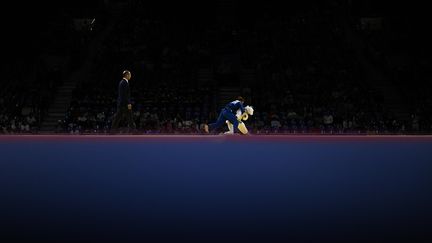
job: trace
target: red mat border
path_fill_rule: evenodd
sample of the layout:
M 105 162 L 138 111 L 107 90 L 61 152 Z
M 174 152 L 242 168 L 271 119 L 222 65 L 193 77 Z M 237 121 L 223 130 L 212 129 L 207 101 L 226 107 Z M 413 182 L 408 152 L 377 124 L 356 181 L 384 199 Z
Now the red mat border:
M 422 142 L 432 142 L 432 135 L 252 135 L 248 136 L 234 135 L 0 135 L 0 142 L 24 142 L 28 141 L 41 142 L 70 141 L 89 141 L 114 142 L 118 141 L 133 142 L 154 142 L 158 141 L 165 142 L 189 142 L 212 141 L 216 142 L 231 141 L 243 141 L 266 142 L 303 142 L 326 141 L 336 142 L 355 141 L 388 141 L 403 142 L 407 141 Z

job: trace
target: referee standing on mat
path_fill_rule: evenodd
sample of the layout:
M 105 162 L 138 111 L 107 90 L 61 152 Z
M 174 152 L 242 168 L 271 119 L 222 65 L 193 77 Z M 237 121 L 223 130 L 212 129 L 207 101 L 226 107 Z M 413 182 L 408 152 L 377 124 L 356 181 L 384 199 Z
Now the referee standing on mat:
M 126 120 L 128 127 L 128 133 L 132 127 L 134 132 L 136 129 L 136 125 L 133 120 L 132 107 L 130 95 L 130 91 L 129 82 L 131 78 L 131 72 L 126 69 L 123 73 L 123 78 L 120 82 L 118 88 L 117 111 L 114 116 L 112 125 L 111 132 L 117 132 L 119 125 L 122 120 Z

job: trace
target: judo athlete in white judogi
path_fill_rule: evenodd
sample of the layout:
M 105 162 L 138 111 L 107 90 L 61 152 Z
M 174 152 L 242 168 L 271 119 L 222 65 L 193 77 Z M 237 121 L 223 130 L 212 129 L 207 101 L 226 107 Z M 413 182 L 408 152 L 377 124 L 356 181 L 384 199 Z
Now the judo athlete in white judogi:
M 249 116 L 249 115 L 253 115 L 254 111 L 253 107 L 249 106 L 243 107 L 245 108 L 245 112 L 243 114 L 240 109 L 238 111 L 237 109 L 236 115 L 237 119 L 239 122 L 244 124 L 243 120 L 244 121 L 248 120 Z M 234 134 L 234 127 L 232 123 L 228 120 L 226 120 L 226 123 L 228 127 L 229 131 L 228 131 L 223 134 Z M 248 131 L 245 125 L 243 131 L 240 130 L 241 133 L 245 135 L 248 134 Z

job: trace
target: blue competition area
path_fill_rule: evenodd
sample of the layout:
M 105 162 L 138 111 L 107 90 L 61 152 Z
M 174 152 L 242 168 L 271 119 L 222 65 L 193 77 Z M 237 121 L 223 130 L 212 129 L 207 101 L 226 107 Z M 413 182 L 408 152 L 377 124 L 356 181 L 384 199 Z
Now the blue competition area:
M 432 137 L 428 136 L 160 136 L 60 136 L 0 136 L 0 202 L 1 242 L 84 242 L 343 242 L 432 242 Z

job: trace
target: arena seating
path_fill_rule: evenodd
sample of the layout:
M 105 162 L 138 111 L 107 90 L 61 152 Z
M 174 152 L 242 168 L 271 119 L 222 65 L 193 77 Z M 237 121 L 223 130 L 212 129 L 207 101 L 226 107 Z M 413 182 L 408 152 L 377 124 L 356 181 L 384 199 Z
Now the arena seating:
M 375 32 L 355 27 L 363 13 L 351 13 L 352 19 L 347 20 L 366 44 L 365 52 L 370 61 L 388 75 L 389 82 L 398 83 L 406 95 L 407 105 L 412 112 L 410 120 L 404 120 L 384 102 L 386 92 L 395 92 L 376 87 L 368 81 L 356 48 L 347 38 L 346 25 L 337 10 L 342 6 L 335 4 L 328 5 L 315 1 L 283 10 L 277 7 L 262 8 L 252 5 L 245 9 L 245 18 L 239 19 L 227 12 L 194 13 L 186 17 L 180 9 L 169 14 L 158 14 L 164 7 L 152 9 L 138 1 L 122 10 L 127 14 L 116 15 L 115 24 L 110 33 L 95 50 L 97 54 L 88 78 L 80 81 L 75 88 L 72 101 L 63 119 L 59 120 L 56 133 L 107 133 L 110 129 L 112 117 L 116 110 L 117 87 L 122 70 L 128 69 L 132 71 L 131 87 L 132 91 L 134 119 L 140 133 L 200 133 L 203 124 L 215 120 L 222 105 L 221 88 L 239 90 L 239 95 L 246 97 L 246 103 L 255 107 L 256 114 L 246 123 L 251 131 L 258 134 L 279 133 L 411 133 L 431 131 L 431 103 L 426 86 L 407 87 L 407 77 L 419 71 L 427 72 L 429 66 L 419 59 L 416 66 L 392 67 L 388 62 L 390 53 L 395 53 L 386 43 L 395 39 L 383 32 Z M 47 71 L 39 79 L 47 89 L 36 89 L 35 94 L 46 98 L 32 98 L 23 93 L 19 99 L 38 99 L 41 104 L 29 109 L 36 118 L 30 130 L 37 131 L 38 126 L 57 86 L 64 79 L 61 73 L 54 83 L 50 77 L 53 71 Z M 2 97 L 2 132 L 19 132 L 20 129 L 12 128 L 11 118 L 17 116 L 16 106 L 4 90 Z M 70 45 L 70 41 L 82 44 L 83 37 L 70 32 L 55 45 Z M 77 66 L 78 56 L 70 65 Z M 14 118 L 15 123 L 28 118 Z M 204 71 L 206 78 L 199 77 Z M 24 114 L 29 114 L 27 107 Z

